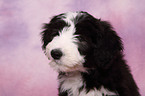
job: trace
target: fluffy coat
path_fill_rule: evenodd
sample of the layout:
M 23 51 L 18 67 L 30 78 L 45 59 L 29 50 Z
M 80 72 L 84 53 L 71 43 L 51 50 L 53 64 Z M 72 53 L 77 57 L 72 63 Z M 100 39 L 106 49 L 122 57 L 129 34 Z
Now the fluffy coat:
M 42 34 L 42 44 L 43 42 L 42 48 L 44 49 L 45 53 L 52 62 L 50 64 L 54 69 L 58 71 L 59 75 L 58 77 L 59 83 L 59 96 L 140 96 L 139 91 L 138 93 L 138 88 L 131 74 L 129 67 L 126 63 L 124 59 L 123 52 L 123 45 L 121 39 L 113 29 L 110 23 L 95 18 L 91 15 L 86 12 L 74 12 L 64 13 L 53 17 L 49 23 L 44 25 L 44 31 L 40 34 Z M 51 50 L 56 49 L 56 48 L 61 50 L 64 55 L 59 60 L 55 60 L 51 55 Z

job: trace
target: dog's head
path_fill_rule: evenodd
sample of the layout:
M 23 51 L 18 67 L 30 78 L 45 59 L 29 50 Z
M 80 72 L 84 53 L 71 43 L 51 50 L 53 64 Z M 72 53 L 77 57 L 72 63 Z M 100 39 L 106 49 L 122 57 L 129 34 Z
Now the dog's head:
M 44 30 L 42 33 L 42 40 L 43 44 L 42 48 L 43 48 L 47 57 L 51 60 L 50 65 L 55 69 L 58 71 L 64 72 L 79 71 L 86 71 L 87 69 L 99 67 L 103 67 L 107 68 L 108 67 L 110 62 L 115 58 L 116 54 L 120 53 L 123 49 L 120 37 L 118 37 L 115 31 L 114 31 L 109 23 L 105 21 L 101 21 L 100 19 L 97 19 L 92 16 L 86 12 L 70 12 L 62 14 L 53 17 L 49 23 L 44 25 Z

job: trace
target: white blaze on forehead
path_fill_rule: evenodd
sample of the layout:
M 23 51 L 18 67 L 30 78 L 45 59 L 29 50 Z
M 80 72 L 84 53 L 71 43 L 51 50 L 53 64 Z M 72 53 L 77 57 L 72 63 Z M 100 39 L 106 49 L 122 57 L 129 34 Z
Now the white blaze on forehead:
M 78 14 L 77 12 L 69 12 L 65 14 L 65 18 L 62 20 L 66 21 L 66 23 L 73 25 L 74 25 L 73 22 L 72 24 L 74 17 L 75 19 Z
M 78 14 L 77 12 L 69 12 L 65 14 L 65 18 L 62 19 L 65 21 L 69 26 L 70 24 L 69 29 L 69 33 L 73 34 L 74 32 L 75 34 L 75 29 L 74 20 Z M 65 28 L 64 27 L 64 29 L 65 29 Z

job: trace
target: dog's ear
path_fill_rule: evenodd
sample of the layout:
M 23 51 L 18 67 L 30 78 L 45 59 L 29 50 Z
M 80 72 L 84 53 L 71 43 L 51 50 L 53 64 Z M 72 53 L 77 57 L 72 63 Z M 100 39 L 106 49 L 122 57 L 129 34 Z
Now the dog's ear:
M 123 48 L 122 44 L 121 39 L 113 29 L 111 25 L 107 22 L 105 21 L 97 20 L 95 23 L 94 27 L 95 25 L 95 27 L 93 31 L 95 31 L 92 37 L 92 41 L 94 45 L 93 51 L 94 57 L 95 62 L 97 63 L 96 65 L 103 68 L 109 68 L 110 65 L 111 67 L 111 61 L 112 63 L 113 59 L 115 59 L 118 53 L 119 54 L 121 51 L 122 53 Z
M 49 37 L 51 33 L 51 29 L 49 24 L 44 24 L 43 27 L 44 31 L 43 29 L 43 32 L 41 32 L 41 37 L 42 45 L 42 49 L 45 49 L 47 44 L 48 44 L 49 41 L 50 43 L 50 38 Z

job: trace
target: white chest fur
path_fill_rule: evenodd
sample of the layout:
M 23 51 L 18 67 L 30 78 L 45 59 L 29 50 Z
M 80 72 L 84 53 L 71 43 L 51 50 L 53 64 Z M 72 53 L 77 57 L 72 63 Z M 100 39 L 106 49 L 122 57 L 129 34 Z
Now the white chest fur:
M 58 80 L 61 82 L 63 82 L 61 86 L 61 90 L 62 92 L 67 90 L 68 91 L 69 89 L 68 96 L 102 96 L 102 92 L 104 95 L 117 95 L 116 93 L 112 92 L 109 91 L 102 86 L 100 90 L 95 89 L 94 91 L 93 89 L 91 90 L 87 93 L 86 94 L 86 90 L 85 88 L 81 89 L 83 90 L 79 92 L 79 90 L 82 86 L 86 86 L 85 85 L 83 82 L 81 74 L 78 72 L 74 72 L 76 73 L 71 73 L 67 75 L 65 75 L 60 79 Z

